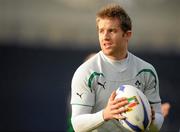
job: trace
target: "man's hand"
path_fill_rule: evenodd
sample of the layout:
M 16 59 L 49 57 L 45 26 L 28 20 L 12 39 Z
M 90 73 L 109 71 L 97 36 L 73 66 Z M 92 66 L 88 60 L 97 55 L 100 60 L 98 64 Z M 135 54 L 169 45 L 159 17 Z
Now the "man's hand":
M 127 111 L 128 109 L 124 107 L 124 106 L 128 104 L 128 102 L 126 98 L 123 98 L 115 99 L 116 95 L 116 93 L 114 90 L 109 98 L 107 105 L 103 112 L 103 114 L 104 120 L 117 119 L 122 119 L 127 118 L 121 115 L 122 113 Z

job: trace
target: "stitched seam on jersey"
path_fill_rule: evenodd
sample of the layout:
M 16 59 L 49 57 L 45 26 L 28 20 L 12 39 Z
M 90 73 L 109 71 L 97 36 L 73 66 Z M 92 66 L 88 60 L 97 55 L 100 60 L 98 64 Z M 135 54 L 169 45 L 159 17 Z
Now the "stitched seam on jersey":
M 155 88 L 156 90 L 157 83 L 157 79 L 155 73 L 150 69 L 144 69 L 140 71 L 139 71 L 137 75 L 135 76 L 137 76 L 143 72 L 148 72 L 152 74 L 155 79 Z
M 93 72 L 90 76 L 88 80 L 88 86 L 90 89 L 92 93 L 92 83 L 95 76 L 100 76 L 100 75 L 104 76 L 103 73 Z
M 82 104 L 71 104 L 74 105 L 78 105 L 85 106 L 92 107 L 94 106 Z

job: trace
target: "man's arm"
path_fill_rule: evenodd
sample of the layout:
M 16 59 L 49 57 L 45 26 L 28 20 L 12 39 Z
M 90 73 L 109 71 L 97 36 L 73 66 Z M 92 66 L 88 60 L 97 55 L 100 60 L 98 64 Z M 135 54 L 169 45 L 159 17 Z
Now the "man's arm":
M 152 120 L 152 122 L 149 128 L 149 131 L 152 132 L 156 132 L 160 131 L 161 128 L 164 120 L 164 118 L 161 111 L 161 100 L 159 92 L 159 81 L 157 73 L 155 69 L 153 68 L 155 67 L 151 67 L 151 70 L 148 72 L 144 74 L 147 75 L 146 78 L 145 82 L 147 82 L 146 89 L 145 88 L 145 93 L 144 93 L 147 97 L 150 102 L 151 105 L 155 115 L 154 116 L 154 120 Z
M 164 119 L 164 118 L 161 111 L 161 103 L 156 103 L 158 104 L 151 104 L 151 107 L 152 105 L 154 112 L 155 110 L 155 118 L 152 122 L 149 128 L 149 132 L 156 132 L 160 131 L 160 129 L 162 126 Z
M 75 131 L 80 132 L 88 131 L 92 130 L 96 128 L 104 122 L 103 115 L 103 111 L 100 111 L 96 113 L 90 114 L 92 108 L 90 107 L 78 105 L 72 105 L 72 117 L 71 119 L 73 127 Z
M 124 117 L 120 114 L 128 110 L 120 107 L 124 107 L 128 102 L 126 98 L 123 98 L 115 99 L 116 93 L 115 95 L 115 91 L 114 91 L 109 98 L 107 105 L 104 109 L 96 113 L 91 113 L 92 107 L 88 106 L 78 105 L 72 105 L 72 117 L 71 119 L 74 130 L 79 132 L 88 131 L 95 129 L 99 126 L 105 121 L 113 119 L 122 119 L 126 118 Z

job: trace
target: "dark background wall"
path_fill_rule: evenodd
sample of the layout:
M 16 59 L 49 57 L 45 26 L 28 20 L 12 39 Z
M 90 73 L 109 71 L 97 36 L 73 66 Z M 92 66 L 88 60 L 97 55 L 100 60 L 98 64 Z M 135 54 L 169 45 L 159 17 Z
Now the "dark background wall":
M 98 51 L 96 50 L 83 50 L 61 49 L 31 48 L 16 46 L 0 46 L 0 117 L 0 131 L 4 130 L 13 131 L 67 131 L 67 120 L 69 113 L 69 102 L 71 79 L 76 68 L 82 63 L 84 59 L 89 53 Z M 179 125 L 180 119 L 180 106 L 179 108 L 180 100 L 179 94 L 180 92 L 179 86 L 180 82 L 180 59 L 180 55 L 171 52 L 167 53 L 145 52 L 133 52 L 133 53 L 154 65 L 158 73 L 160 82 L 160 93 L 163 102 L 171 102 L 171 108 L 170 113 L 165 120 L 162 131 L 178 131 L 180 127 Z

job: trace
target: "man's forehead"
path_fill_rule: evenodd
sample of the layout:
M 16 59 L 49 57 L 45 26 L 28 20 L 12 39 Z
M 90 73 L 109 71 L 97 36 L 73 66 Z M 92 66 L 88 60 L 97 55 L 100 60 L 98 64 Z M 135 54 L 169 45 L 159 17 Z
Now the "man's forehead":
M 106 21 L 102 21 L 98 23 L 98 27 L 101 28 L 106 28 L 110 29 L 108 28 L 113 29 L 120 28 L 120 24 L 117 22 L 118 23 L 112 22 L 106 22 L 108 21 L 104 22 Z

